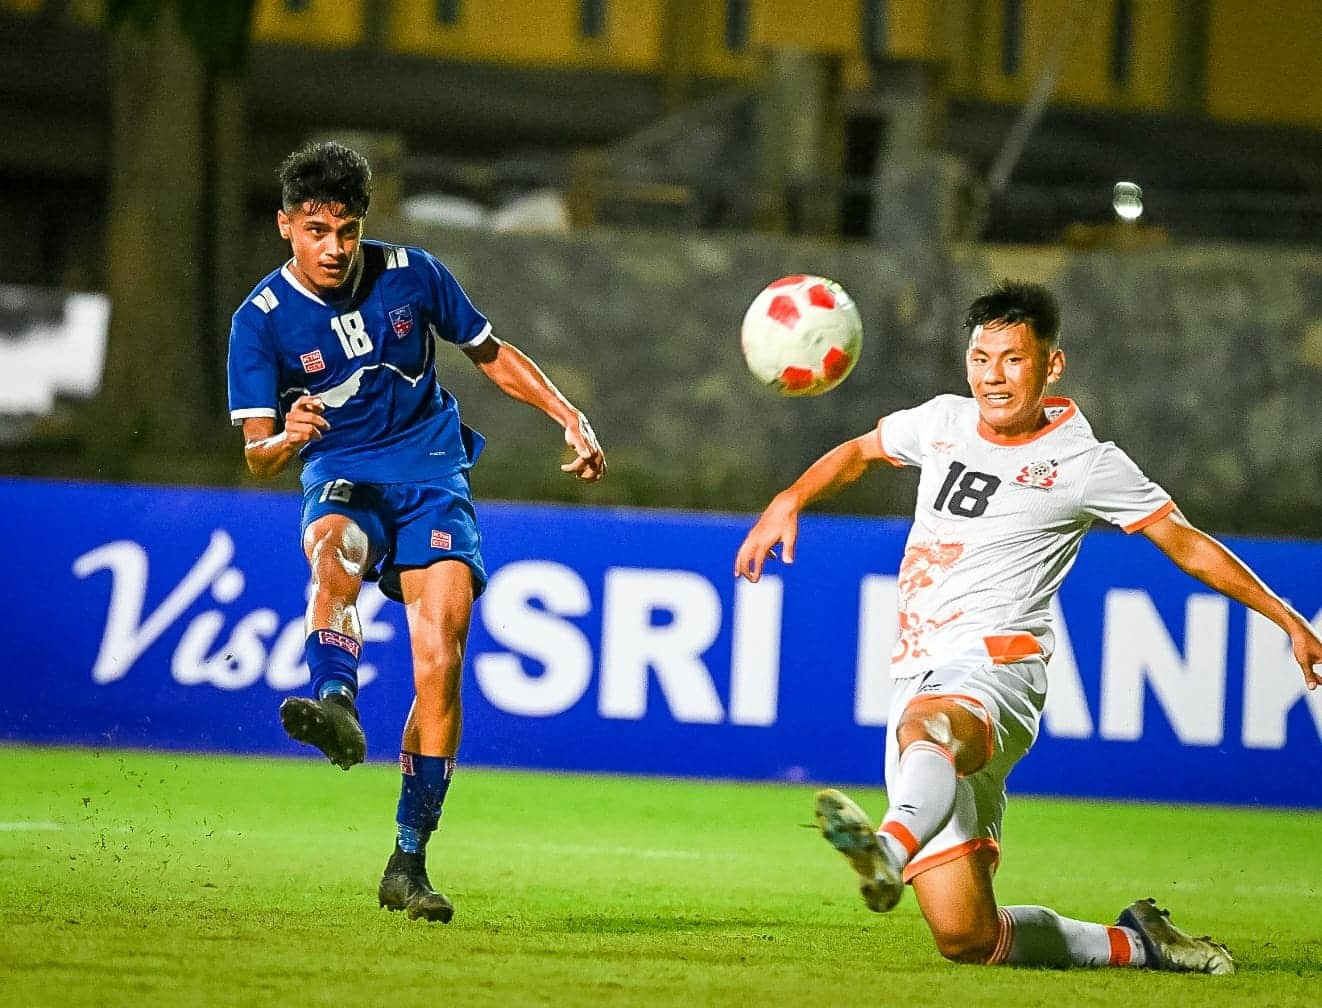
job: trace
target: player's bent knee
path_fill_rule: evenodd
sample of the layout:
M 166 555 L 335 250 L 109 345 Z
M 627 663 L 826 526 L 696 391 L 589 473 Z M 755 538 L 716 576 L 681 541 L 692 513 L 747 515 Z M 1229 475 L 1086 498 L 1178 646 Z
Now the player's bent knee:
M 328 516 L 308 526 L 304 536 L 304 549 L 312 570 L 329 578 L 348 577 L 360 581 L 367 568 L 370 551 L 370 541 L 363 529 L 353 521 L 342 516 Z
M 987 932 L 980 930 L 941 932 L 934 931 L 933 935 L 939 952 L 947 960 L 963 964 L 987 964 L 995 951 L 999 935 L 995 931 Z

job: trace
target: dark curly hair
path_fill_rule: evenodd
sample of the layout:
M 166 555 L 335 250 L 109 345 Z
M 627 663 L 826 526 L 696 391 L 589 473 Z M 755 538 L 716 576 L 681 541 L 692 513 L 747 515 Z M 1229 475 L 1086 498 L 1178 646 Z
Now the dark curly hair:
M 970 339 L 976 327 L 994 322 L 1009 325 L 1023 323 L 1029 327 L 1037 339 L 1045 341 L 1053 347 L 1059 343 L 1060 311 L 1055 296 L 1042 285 L 1023 281 L 1002 280 L 994 287 L 974 300 L 967 311 L 964 326 Z
M 281 186 L 282 207 L 287 214 L 308 204 L 314 212 L 326 206 L 341 206 L 346 216 L 364 216 L 371 200 L 372 175 L 369 163 L 362 154 L 335 141 L 322 141 L 309 144 L 290 154 L 283 162 L 278 173 Z

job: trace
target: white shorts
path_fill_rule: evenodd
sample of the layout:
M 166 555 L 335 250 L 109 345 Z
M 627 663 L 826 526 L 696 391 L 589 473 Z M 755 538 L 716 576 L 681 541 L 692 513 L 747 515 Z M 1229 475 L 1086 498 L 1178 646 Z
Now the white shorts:
M 989 753 L 981 770 L 958 779 L 954 810 L 948 823 L 915 854 L 903 873 L 906 883 L 925 870 L 947 863 L 978 849 L 990 849 L 999 858 L 1002 819 L 1006 803 L 1005 782 L 1010 771 L 1035 741 L 1046 697 L 1045 663 L 1037 657 L 1009 664 L 993 664 L 986 658 L 954 662 L 919 676 L 897 680 L 893 689 L 886 740 L 885 772 L 887 781 L 896 779 L 900 755 L 896 731 L 905 708 L 913 699 L 942 697 L 953 700 L 984 719 L 989 728 Z

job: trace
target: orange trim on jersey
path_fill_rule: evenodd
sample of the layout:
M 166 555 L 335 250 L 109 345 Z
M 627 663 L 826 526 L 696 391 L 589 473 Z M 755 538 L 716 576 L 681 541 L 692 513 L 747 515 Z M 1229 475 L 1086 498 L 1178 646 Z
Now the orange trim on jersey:
M 882 824 L 878 832 L 887 834 L 897 840 L 905 850 L 909 857 L 913 856 L 921 846 L 916 836 L 906 827 L 897 821 L 889 821 Z
M 991 760 L 995 753 L 994 722 L 983 701 L 976 697 L 970 695 L 958 693 L 935 693 L 925 695 L 921 694 L 911 699 L 906 706 L 933 699 L 946 699 L 966 702 L 977 707 L 980 712 L 986 729 L 987 739 L 986 751 L 984 761 L 979 770 Z M 959 777 L 968 776 L 960 772 Z
M 891 456 L 886 452 L 881 431 L 885 417 L 878 420 L 875 430 L 880 454 L 880 458 L 894 467 L 903 468 L 905 463 Z
M 1043 408 L 1062 406 L 1066 408 L 1055 418 L 1043 427 L 1027 436 L 1006 438 L 986 429 L 980 415 L 976 428 L 980 437 L 993 444 L 1008 446 L 1025 445 L 1037 440 L 1057 429 L 1077 414 L 1078 410 L 1076 404 L 1070 399 L 1063 397 L 1048 397 L 1043 400 Z
M 1012 634 L 987 636 L 982 639 L 987 651 L 994 664 L 1001 665 L 1011 664 L 1035 656 L 1042 655 L 1042 649 L 1036 638 L 1025 632 Z
M 996 841 L 986 837 L 978 837 L 963 842 L 957 845 L 912 862 L 903 871 L 903 881 L 908 884 L 914 877 L 926 871 L 957 860 L 979 850 L 990 850 L 996 855 L 993 868 L 999 863 L 999 846 Z
M 1110 947 L 1110 954 L 1108 965 L 1113 966 L 1125 966 L 1131 964 L 1132 950 L 1129 937 L 1122 928 L 1115 926 L 1107 926 L 1107 931 Z
M 1171 500 L 1146 517 L 1128 525 L 1122 527 L 1123 531 L 1128 534 L 1140 531 L 1171 514 L 1176 508 L 1175 502 Z

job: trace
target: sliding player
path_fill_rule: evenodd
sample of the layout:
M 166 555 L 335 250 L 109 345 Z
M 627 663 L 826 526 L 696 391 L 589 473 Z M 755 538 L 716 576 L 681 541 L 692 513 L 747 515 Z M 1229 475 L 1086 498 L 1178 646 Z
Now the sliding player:
M 755 583 L 778 544 L 785 563 L 794 561 L 800 511 L 854 482 L 877 462 L 921 467 L 916 514 L 899 575 L 899 630 L 892 671 L 896 679 L 886 743 L 887 809 L 876 831 L 864 810 L 840 792 L 828 789 L 817 796 L 816 817 L 826 839 L 847 857 L 869 909 L 885 913 L 910 883 L 941 954 L 957 962 L 1057 966 L 1110 965 L 1224 974 L 1235 970 L 1230 953 L 1219 943 L 1185 934 L 1150 900 L 1135 901 L 1112 926 L 1071 920 L 1041 906 L 998 906 L 993 891 L 1008 773 L 1034 742 L 1046 698 L 1048 662 L 1054 643 L 1048 605 L 1075 559 L 1081 538 L 1096 519 L 1144 534 L 1182 570 L 1273 621 L 1287 633 L 1309 690 L 1322 683 L 1322 639 L 1302 616 L 1270 590 L 1221 543 L 1189 524 L 1166 493 L 1113 444 L 1099 442 L 1073 402 L 1044 394 L 1064 373 L 1056 299 L 1038 284 L 1005 282 L 973 302 L 968 313 L 967 379 L 973 398 L 945 395 L 884 418 L 875 429 L 833 448 L 770 502 L 738 550 L 734 573 Z

